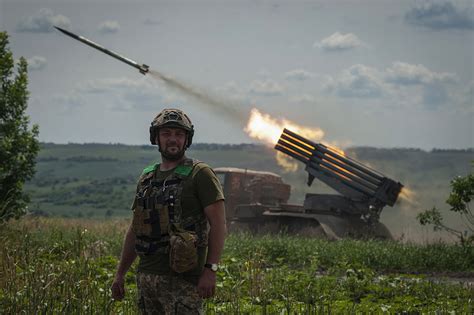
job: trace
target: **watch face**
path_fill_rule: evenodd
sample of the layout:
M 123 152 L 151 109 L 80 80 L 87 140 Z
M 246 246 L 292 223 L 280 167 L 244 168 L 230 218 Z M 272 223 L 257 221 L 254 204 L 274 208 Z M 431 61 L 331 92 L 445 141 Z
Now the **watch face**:
M 215 272 L 218 270 L 218 265 L 216 264 L 205 264 L 204 267 L 208 268 Z

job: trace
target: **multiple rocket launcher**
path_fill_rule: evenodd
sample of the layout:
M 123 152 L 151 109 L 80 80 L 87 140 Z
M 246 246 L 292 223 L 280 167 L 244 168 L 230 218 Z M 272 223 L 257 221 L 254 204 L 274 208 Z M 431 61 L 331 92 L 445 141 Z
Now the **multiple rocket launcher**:
M 385 205 L 394 206 L 403 185 L 364 165 L 359 162 L 348 157 L 341 153 L 322 144 L 313 142 L 285 128 L 283 132 L 274 148 L 306 164 L 306 170 L 308 174 L 308 186 L 310 186 L 315 178 L 317 178 L 341 194 L 341 198 L 332 198 L 334 205 L 328 207 L 330 212 L 331 208 L 338 208 L 338 203 L 342 209 L 351 209 L 352 214 L 363 214 L 374 213 L 377 217 Z M 312 204 L 320 204 L 324 203 L 320 197 Z M 326 195 L 322 198 L 328 199 Z

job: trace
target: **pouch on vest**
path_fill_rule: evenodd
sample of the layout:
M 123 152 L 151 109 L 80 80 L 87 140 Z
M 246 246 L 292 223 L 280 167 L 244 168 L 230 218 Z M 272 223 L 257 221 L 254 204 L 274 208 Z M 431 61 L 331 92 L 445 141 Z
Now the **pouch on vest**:
M 144 236 L 152 239 L 159 240 L 161 236 L 160 221 L 159 214 L 155 211 L 147 209 L 143 209 L 142 207 L 136 207 L 134 210 L 134 214 L 132 222 L 132 229 L 138 237 Z
M 169 263 L 170 267 L 173 271 L 177 273 L 181 273 L 189 271 L 195 268 L 198 264 L 197 241 L 197 234 L 193 231 L 187 231 L 178 227 L 174 224 L 171 224 L 169 233 L 170 237 L 169 258 Z

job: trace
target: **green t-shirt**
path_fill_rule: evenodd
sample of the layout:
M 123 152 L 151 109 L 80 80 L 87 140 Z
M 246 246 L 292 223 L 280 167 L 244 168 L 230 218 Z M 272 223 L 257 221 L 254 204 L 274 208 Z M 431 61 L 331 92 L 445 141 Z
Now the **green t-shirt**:
M 220 200 L 224 200 L 224 196 L 221 184 L 214 172 L 209 166 L 203 163 L 196 164 L 191 173 L 185 181 L 182 192 L 181 198 L 182 218 L 190 217 L 196 211 L 203 212 L 204 208 Z M 140 255 L 138 270 L 139 272 L 155 274 L 170 274 L 169 262 L 169 258 L 168 254 L 154 254 L 152 255 Z M 207 251 L 207 247 L 198 247 L 198 266 L 194 269 L 183 274 L 183 278 L 196 283 L 202 271 L 206 259 Z M 160 171 L 157 166 L 155 179 L 159 181 L 165 179 L 174 172 L 174 169 L 166 171 Z

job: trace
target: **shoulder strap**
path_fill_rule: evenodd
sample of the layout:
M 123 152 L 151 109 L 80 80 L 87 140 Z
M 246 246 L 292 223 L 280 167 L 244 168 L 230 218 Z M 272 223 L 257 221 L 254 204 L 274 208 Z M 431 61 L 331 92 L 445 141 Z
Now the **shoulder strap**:
M 153 164 L 148 166 L 143 170 L 141 176 L 142 174 L 142 176 L 151 172 L 154 172 L 157 168 L 159 165 L 159 163 L 155 163 L 157 164 Z
M 191 173 L 193 169 L 197 164 L 202 163 L 198 160 L 193 159 L 185 158 L 182 163 L 176 167 L 174 173 L 180 177 L 184 177 L 182 178 L 188 177 Z

